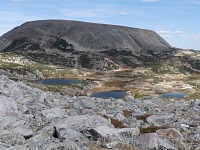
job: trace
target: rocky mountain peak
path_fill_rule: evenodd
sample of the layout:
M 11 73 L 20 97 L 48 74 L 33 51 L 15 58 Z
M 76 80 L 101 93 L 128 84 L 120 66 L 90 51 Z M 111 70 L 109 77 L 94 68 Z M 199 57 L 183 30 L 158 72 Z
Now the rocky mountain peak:
M 118 66 L 134 67 L 146 63 L 142 60 L 145 58 L 149 58 L 146 60 L 152 61 L 157 59 L 161 57 L 166 58 L 173 52 L 173 48 L 163 39 L 159 36 L 156 32 L 148 30 L 121 26 L 101 24 L 83 22 L 62 20 L 42 20 L 38 21 L 34 21 L 25 23 L 20 26 L 15 28 L 2 36 L 0 39 L 0 51 L 4 52 L 19 51 L 26 54 L 29 52 L 48 54 L 57 54 L 57 56 L 61 57 L 67 61 L 67 66 L 74 67 L 80 67 L 98 70 L 98 69 L 102 70 L 104 68 L 114 68 Z M 41 59 L 37 59 L 38 62 Z

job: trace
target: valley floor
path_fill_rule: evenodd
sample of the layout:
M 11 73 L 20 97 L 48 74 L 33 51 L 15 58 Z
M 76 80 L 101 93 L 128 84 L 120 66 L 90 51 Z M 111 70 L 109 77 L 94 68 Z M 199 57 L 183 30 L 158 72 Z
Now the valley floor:
M 186 99 L 191 98 L 200 98 L 200 74 L 196 73 L 192 73 L 185 71 L 172 67 L 168 64 L 161 62 L 148 67 L 138 67 L 133 69 L 125 68 L 121 68 L 117 70 L 113 70 L 105 72 L 91 72 L 87 70 L 76 69 L 57 66 L 43 64 L 31 61 L 24 57 L 13 53 L 2 53 L 0 56 L 0 73 L 8 76 L 11 78 L 20 80 L 24 81 L 31 86 L 37 87 L 47 91 L 49 90 L 51 91 L 62 92 L 63 94 L 74 95 L 90 95 L 91 93 L 104 91 L 117 90 L 124 90 L 129 91 L 134 97 L 153 96 L 159 96 L 164 93 L 175 92 L 185 92 L 187 95 Z M 83 82 L 77 84 L 67 85 L 53 85 L 55 86 L 47 85 L 39 85 L 28 82 L 31 80 L 45 79 L 43 78 L 74 78 L 79 79 Z

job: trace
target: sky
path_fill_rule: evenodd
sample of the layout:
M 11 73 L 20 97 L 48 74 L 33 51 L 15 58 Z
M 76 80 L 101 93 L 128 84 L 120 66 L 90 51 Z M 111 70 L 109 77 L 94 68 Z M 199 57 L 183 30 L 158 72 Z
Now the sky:
M 53 19 L 74 20 L 98 23 L 120 25 L 138 28 L 153 30 L 163 37 L 169 44 L 175 47 L 186 49 L 193 49 L 200 50 L 200 0 L 0 0 L 0 36 L 17 26 L 28 21 L 49 19 Z

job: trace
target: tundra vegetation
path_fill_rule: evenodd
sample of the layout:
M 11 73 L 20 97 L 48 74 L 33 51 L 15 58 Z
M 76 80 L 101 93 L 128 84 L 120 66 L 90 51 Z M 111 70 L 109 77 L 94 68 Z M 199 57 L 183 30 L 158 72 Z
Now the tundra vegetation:
M 160 60 L 158 61 L 142 67 L 137 67 L 133 69 L 129 68 L 117 68 L 113 70 L 101 71 L 91 71 L 79 68 L 76 69 L 59 65 L 55 65 L 33 61 L 39 59 L 30 59 L 29 57 L 37 57 L 34 53 L 29 56 L 25 55 L 21 52 L 5 52 L 0 54 L 0 71 L 3 73 L 12 74 L 12 78 L 26 81 L 31 79 L 34 80 L 38 80 L 48 78 L 79 78 L 82 82 L 78 84 L 64 85 L 43 85 L 39 86 L 33 83 L 26 82 L 30 85 L 34 86 L 39 87 L 45 90 L 60 92 L 71 95 L 88 95 L 94 92 L 114 90 L 125 90 L 130 91 L 131 95 L 137 98 L 170 92 L 185 92 L 188 96 L 184 99 L 195 98 L 199 98 L 200 94 L 199 92 L 200 86 L 200 75 L 188 69 L 170 62 Z M 187 55 L 183 55 L 183 58 L 190 57 Z M 61 59 L 55 57 L 53 59 Z M 189 54 L 192 55 L 196 55 L 196 51 L 195 54 Z M 71 92 L 74 90 L 76 92 Z

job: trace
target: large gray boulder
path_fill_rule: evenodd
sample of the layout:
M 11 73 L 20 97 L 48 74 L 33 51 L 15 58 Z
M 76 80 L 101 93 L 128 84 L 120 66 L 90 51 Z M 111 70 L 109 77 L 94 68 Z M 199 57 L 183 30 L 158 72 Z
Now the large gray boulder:
M 93 99 L 84 99 L 80 101 L 80 106 L 81 104 L 82 108 L 87 109 L 91 109 L 95 110 L 96 109 L 96 105 Z
M 55 143 L 53 142 L 49 144 L 42 149 L 47 150 L 80 150 L 84 149 L 82 148 L 73 141 L 69 139 L 64 140 L 61 144 L 61 142 L 57 143 L 59 142 Z
M 8 144 L 12 146 L 17 145 L 23 145 L 25 143 L 25 139 L 21 134 L 15 133 L 10 133 L 9 131 L 5 131 L 1 130 L 0 135 L 0 143 L 3 143 Z
M 18 111 L 18 108 L 15 100 L 9 97 L 2 95 L 0 95 L 0 110 L 1 114 L 0 115 L 4 114 L 8 114 L 11 113 L 9 114 L 16 113 L 17 115 Z
M 10 148 L 6 150 L 29 150 L 26 146 L 22 145 L 18 145 L 16 146 L 10 147 Z
M 86 130 L 96 128 L 94 127 L 102 126 L 102 125 L 110 127 L 114 127 L 111 123 L 111 122 L 104 118 L 98 115 L 81 115 L 79 116 L 70 116 L 64 119 L 56 124 L 55 123 L 55 128 L 57 131 L 61 131 L 61 129 L 70 128 L 71 128 L 78 131 Z
M 174 119 L 174 115 L 172 114 L 168 114 L 166 115 L 152 115 L 146 118 L 146 120 L 148 123 L 163 122 L 167 122 L 173 119 Z
M 77 131 L 70 128 L 67 128 L 63 129 L 57 129 L 56 132 L 57 135 L 59 140 L 62 142 L 63 142 L 67 139 L 73 141 L 77 141 L 75 142 L 80 144 L 78 145 L 88 145 L 89 141 L 84 135 Z
M 138 146 L 142 149 L 156 149 L 156 150 L 160 149 L 179 150 L 170 143 L 169 142 L 169 141 L 159 138 L 158 134 L 154 133 L 147 133 L 145 134 L 141 134 L 141 135 L 137 137 L 136 141 L 135 141 Z
M 43 134 L 38 134 L 25 141 L 25 145 L 31 150 L 45 150 L 45 147 L 48 147 L 53 141 L 53 136 L 51 134 L 47 133 L 41 133 Z
M 100 126 L 95 128 L 94 127 L 94 131 L 96 131 L 100 136 L 102 140 L 103 144 L 107 144 L 115 141 L 117 142 L 121 142 L 129 144 L 133 144 L 135 139 L 139 134 L 140 132 L 138 128 L 124 128 L 120 129 L 112 128 L 105 126 Z
M 157 149 L 159 148 L 159 144 L 158 135 L 154 133 L 149 133 L 145 134 L 141 134 L 138 138 L 137 136 L 136 143 L 136 144 L 140 146 L 141 148 L 146 149 Z
M 63 118 L 64 114 L 65 114 L 65 110 L 60 108 L 53 108 L 49 109 L 46 109 L 41 112 L 44 117 L 49 120 L 53 119 L 54 118 Z
M 19 120 L 17 120 L 19 119 L 15 117 L 17 116 L 11 116 L 13 115 L 9 116 L 4 116 L 0 115 L 0 130 L 6 129 L 4 130 L 9 130 L 16 127 L 17 126 L 19 126 L 21 124 Z
M 20 125 L 10 130 L 11 133 L 17 134 L 21 134 L 23 137 L 28 138 L 29 138 L 33 135 L 33 131 L 26 126 L 24 125 Z
M 186 144 L 184 142 L 184 138 L 182 134 L 177 129 L 173 128 L 168 128 L 170 129 L 160 129 L 156 131 L 156 134 L 160 137 L 164 139 L 168 139 L 171 143 L 173 143 L 175 147 L 183 149 L 187 149 L 186 150 L 188 149 Z

